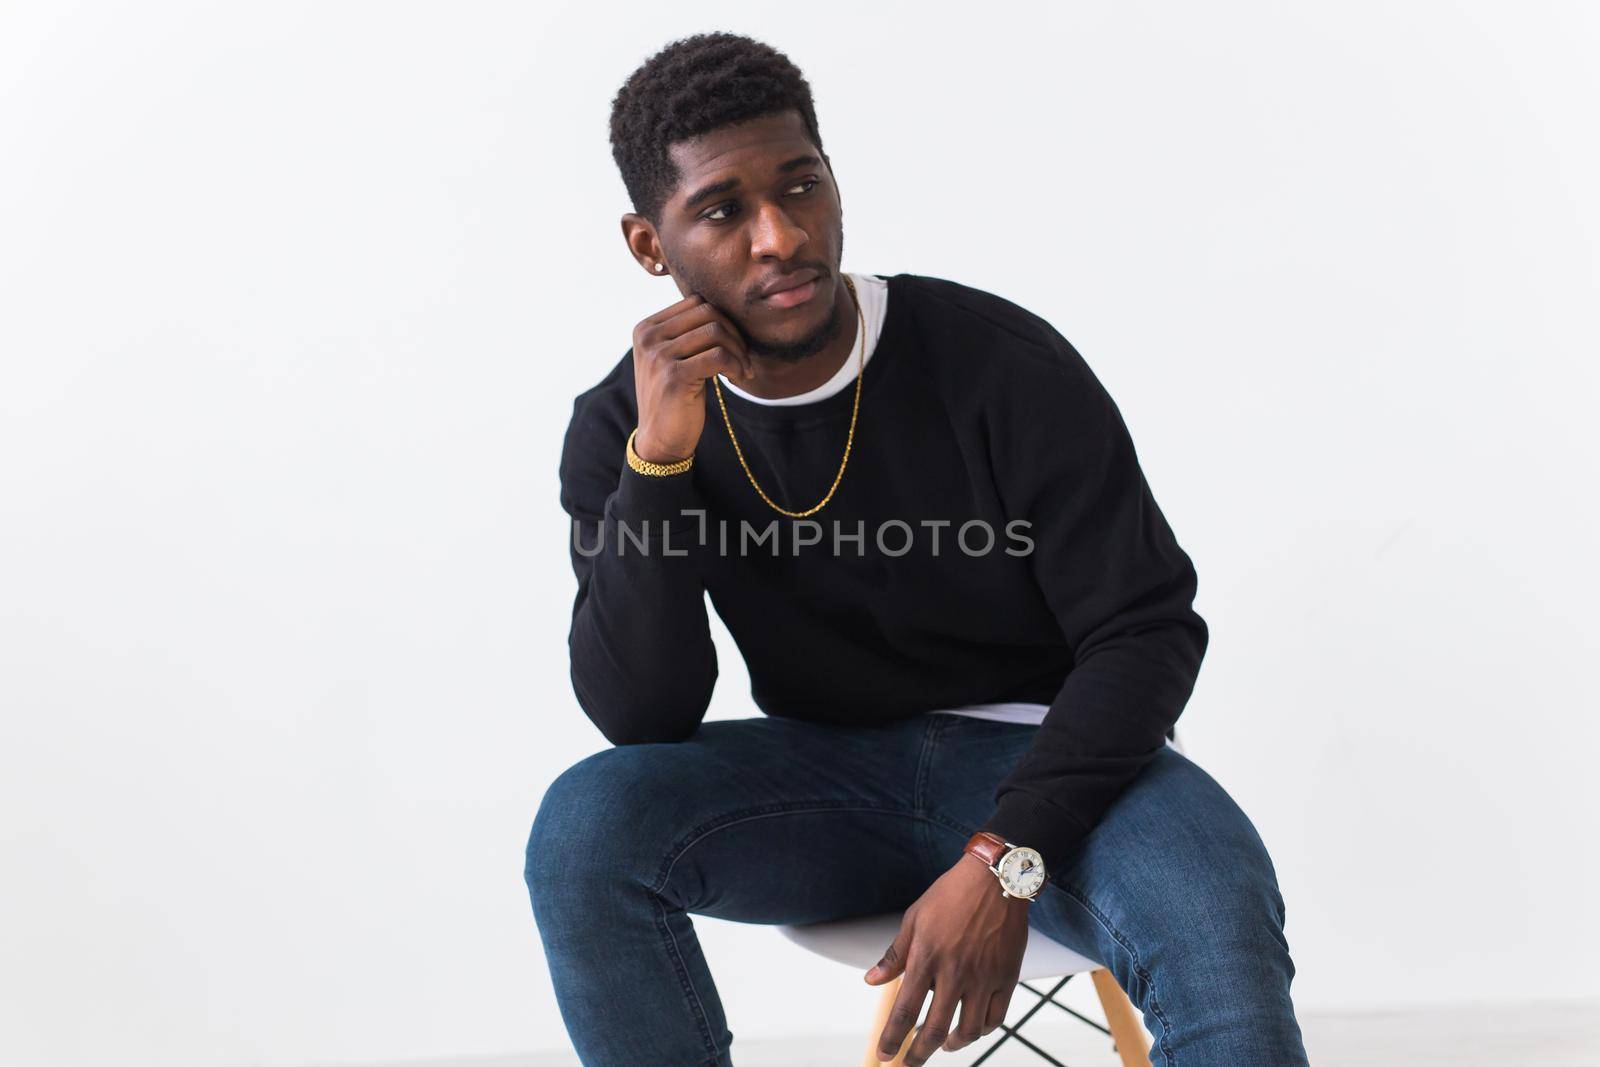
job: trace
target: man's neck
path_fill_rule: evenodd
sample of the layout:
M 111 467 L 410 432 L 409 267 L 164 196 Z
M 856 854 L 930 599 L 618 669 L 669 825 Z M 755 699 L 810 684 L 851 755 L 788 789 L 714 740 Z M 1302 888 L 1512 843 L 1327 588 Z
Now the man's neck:
M 837 337 L 821 350 L 809 357 L 796 361 L 783 360 L 751 352 L 751 361 L 756 375 L 750 383 L 738 383 L 741 390 L 763 399 L 779 399 L 803 394 L 830 381 L 854 351 L 859 328 L 856 307 L 841 274 L 835 297 L 835 313 L 842 316 L 844 324 Z

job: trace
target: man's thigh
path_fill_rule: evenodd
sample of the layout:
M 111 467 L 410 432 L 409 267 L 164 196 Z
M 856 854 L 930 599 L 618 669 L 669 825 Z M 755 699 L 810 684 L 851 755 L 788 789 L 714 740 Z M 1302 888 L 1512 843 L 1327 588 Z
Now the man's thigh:
M 569 767 L 551 784 L 541 803 L 528 843 L 527 876 L 535 893 L 588 886 L 595 892 L 627 892 L 641 887 L 692 913 L 752 923 L 808 922 L 907 907 L 932 882 L 929 836 L 925 817 L 929 715 L 881 727 L 855 727 L 760 716 L 706 722 L 686 741 L 619 746 L 595 752 Z
M 1029 910 L 1031 924 L 1090 958 L 1112 965 L 1115 952 L 1140 956 L 1131 969 L 1138 972 L 1159 954 L 1167 936 L 1208 937 L 1210 951 L 1227 952 L 1229 943 L 1260 935 L 1258 918 L 1281 926 L 1284 909 L 1271 860 L 1253 825 L 1226 791 L 1198 765 L 1170 747 L 1164 748 L 1116 800 L 1062 868 L 1051 872 L 1049 882 Z M 938 732 L 934 782 L 940 796 L 930 807 L 938 839 L 936 862 L 940 871 L 959 861 L 967 836 L 993 812 L 995 785 L 1027 751 L 1037 727 L 962 718 Z M 1193 942 L 1184 948 L 1193 955 L 1207 947 Z
M 1289 991 L 1295 971 L 1284 929 L 1286 913 L 1272 861 L 1253 825 L 1223 788 L 1197 765 L 1169 747 L 1142 771 L 1086 839 L 1078 857 L 1061 872 L 1033 906 L 1032 923 L 1042 931 L 1109 967 L 1140 1009 L 1155 1040 L 1154 1062 L 1303 1065 L 1307 1060 Z
M 1082 943 L 1091 938 L 1101 952 L 1088 954 L 1110 964 L 1111 946 L 1139 957 L 1139 964 L 1151 964 L 1170 938 L 1191 937 L 1184 950 L 1195 956 L 1228 951 L 1235 942 L 1260 935 L 1258 919 L 1281 927 L 1284 908 L 1270 856 L 1252 823 L 1227 792 L 1202 768 L 1172 748 L 1163 749 L 1111 806 L 1066 867 L 1052 875 L 1049 893 L 1041 896 L 1033 923 L 1049 933 Z M 1240 916 L 1249 916 L 1250 929 L 1236 929 Z

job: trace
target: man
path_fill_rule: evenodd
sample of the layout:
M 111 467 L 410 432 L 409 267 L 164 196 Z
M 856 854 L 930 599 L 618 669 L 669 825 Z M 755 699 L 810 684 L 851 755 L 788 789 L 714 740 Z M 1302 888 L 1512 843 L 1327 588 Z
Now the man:
M 571 558 L 578 582 L 569 642 L 577 701 L 612 745 L 567 768 L 545 793 L 528 842 L 526 878 L 560 1008 L 582 1062 L 593 1067 L 730 1064 L 732 1035 L 688 914 L 770 925 L 903 911 L 901 930 L 865 982 L 903 981 L 878 1049 L 891 1059 L 933 998 L 904 1062 L 967 1046 L 1005 1020 L 1030 926 L 1107 965 L 1144 1013 L 1158 1064 L 1238 1066 L 1304 1064 L 1279 892 L 1269 857 L 1247 818 L 1212 779 L 1168 744 L 1205 652 L 1208 627 L 1192 608 L 1197 576 L 1149 492 L 1120 412 L 1075 349 L 1045 321 L 1002 298 L 948 280 L 842 272 L 842 203 L 803 75 L 780 53 L 745 37 L 708 33 L 670 44 L 631 75 L 613 102 L 611 144 L 634 208 L 621 220 L 628 251 L 647 273 L 673 279 L 681 297 L 635 326 L 632 347 L 601 382 L 577 396 L 561 459 L 561 503 L 574 521 Z M 758 717 L 703 723 L 718 670 L 704 601 L 707 593 L 747 663 Z

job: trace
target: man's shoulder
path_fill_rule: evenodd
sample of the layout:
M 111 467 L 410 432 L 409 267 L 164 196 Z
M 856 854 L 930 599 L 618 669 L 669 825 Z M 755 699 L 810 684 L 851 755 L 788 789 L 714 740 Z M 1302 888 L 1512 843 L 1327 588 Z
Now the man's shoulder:
M 632 351 L 631 346 L 598 382 L 584 389 L 574 397 L 569 421 L 564 434 L 559 465 L 563 504 L 571 511 L 582 506 L 591 511 L 598 510 L 599 503 L 616 485 L 623 461 L 624 441 L 637 422 Z
M 630 346 L 602 378 L 574 396 L 566 436 L 566 445 L 569 450 L 575 446 L 620 443 L 636 422 L 637 405 L 633 364 L 633 350 Z
M 984 288 L 942 277 L 901 273 L 890 278 L 891 287 L 902 296 L 922 344 L 951 351 L 957 358 L 956 366 L 964 373 L 974 368 L 974 357 L 981 357 L 982 364 L 1054 374 L 1064 370 L 1077 372 L 1085 367 L 1081 355 L 1049 320 L 1019 303 Z
M 631 406 L 635 403 L 634 389 L 633 350 L 631 345 L 601 379 L 576 394 L 573 401 L 574 420 L 586 410 L 600 410 Z
M 922 360 L 951 407 L 979 413 L 973 425 L 983 426 L 998 455 L 1010 458 L 999 466 L 1007 479 L 1100 469 L 1116 439 L 1113 422 L 1121 418 L 1114 402 L 1082 354 L 1045 318 L 1014 301 L 974 286 L 936 277 L 899 276 L 900 290 L 911 296 L 905 306 L 915 319 L 915 343 L 938 358 Z

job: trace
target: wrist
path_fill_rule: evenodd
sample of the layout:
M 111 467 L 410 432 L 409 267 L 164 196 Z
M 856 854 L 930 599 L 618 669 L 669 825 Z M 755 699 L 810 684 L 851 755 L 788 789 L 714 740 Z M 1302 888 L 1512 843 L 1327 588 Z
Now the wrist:
M 977 856 L 967 853 L 955 864 L 958 869 L 965 868 L 968 890 L 974 911 L 983 910 L 1008 916 L 1008 923 L 1013 916 L 1019 922 L 1026 922 L 1032 899 L 1006 894 L 992 871 Z
M 1012 842 L 991 831 L 979 830 L 971 835 L 963 851 L 985 867 L 998 882 L 998 889 L 1004 899 L 1021 901 L 1025 904 L 1035 899 L 1042 890 L 1047 877 L 1042 858 L 1035 849 Z
M 635 454 L 645 461 L 661 465 L 669 465 L 682 462 L 692 457 L 693 451 L 686 455 L 677 455 L 658 447 L 642 432 L 636 430 L 634 435 L 633 446 Z

